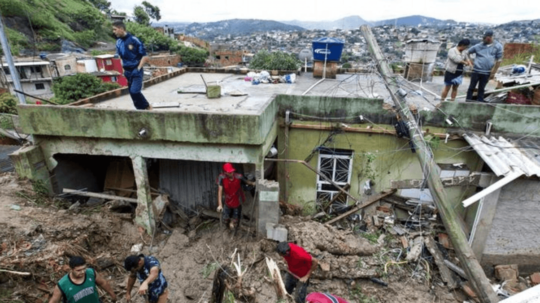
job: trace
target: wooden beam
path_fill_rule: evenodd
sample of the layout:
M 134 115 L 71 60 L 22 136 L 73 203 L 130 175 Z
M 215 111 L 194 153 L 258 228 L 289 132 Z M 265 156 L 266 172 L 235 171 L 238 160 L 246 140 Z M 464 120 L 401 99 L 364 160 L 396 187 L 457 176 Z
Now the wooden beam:
M 326 212 L 329 207 L 339 198 L 344 194 L 341 192 L 336 195 L 332 199 L 323 209 L 324 212 Z M 343 189 L 348 191 L 350 188 L 350 184 L 346 184 L 343 188 Z
M 432 255 L 441 275 L 442 280 L 445 282 L 450 289 L 456 289 L 459 285 L 458 281 L 454 277 L 444 262 L 444 258 L 443 258 L 442 254 L 435 243 L 435 241 L 432 236 L 427 236 L 425 239 L 425 244 L 431 255 Z
M 74 195 L 92 197 L 104 199 L 115 200 L 125 201 L 134 203 L 138 203 L 137 199 L 111 195 L 96 193 L 90 192 L 86 192 L 72 189 L 64 188 L 62 193 L 69 193 Z
M 366 207 L 388 196 L 392 194 L 397 190 L 393 189 L 389 191 L 376 196 L 371 198 L 362 204 L 357 206 L 346 212 L 336 217 L 325 223 L 325 225 L 329 225 L 343 218 L 360 210 L 361 209 Z
M 387 59 L 380 49 L 369 27 L 364 24 L 361 29 L 369 49 L 377 63 L 378 69 L 386 86 L 390 92 L 392 99 L 399 114 L 398 119 L 400 119 L 407 125 L 409 132 L 409 138 L 417 151 L 416 153 L 435 203 L 440 213 L 445 228 L 449 235 L 462 266 L 468 277 L 470 282 L 482 303 L 493 303 L 498 302 L 498 298 L 483 270 L 468 243 L 467 238 L 460 224 L 460 218 L 455 211 L 454 207 L 448 197 L 440 178 L 440 169 L 434 160 L 434 156 L 430 147 L 425 141 L 419 127 L 413 114 L 407 105 L 406 99 L 407 91 L 400 87 L 399 82 L 400 82 L 392 72 L 387 62 Z

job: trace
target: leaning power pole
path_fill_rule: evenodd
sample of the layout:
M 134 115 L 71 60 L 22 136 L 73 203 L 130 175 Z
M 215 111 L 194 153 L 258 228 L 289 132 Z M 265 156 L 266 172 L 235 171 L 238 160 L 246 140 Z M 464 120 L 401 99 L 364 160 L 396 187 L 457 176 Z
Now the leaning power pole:
M 412 143 L 417 150 L 417 155 L 424 174 L 435 203 L 441 215 L 441 218 L 446 229 L 450 236 L 452 242 L 462 266 L 479 299 L 483 303 L 493 303 L 498 302 L 498 298 L 477 259 L 472 249 L 468 243 L 467 238 L 460 225 L 458 216 L 454 210 L 448 199 L 440 177 L 440 170 L 435 162 L 431 148 L 426 143 L 415 119 L 406 102 L 406 92 L 401 88 L 386 61 L 369 27 L 364 25 L 361 30 L 365 38 L 370 51 L 377 62 L 378 69 L 387 87 L 391 94 L 393 101 L 398 112 L 398 118 L 405 122 L 409 131 L 409 137 Z
M 22 87 L 21 87 L 19 75 L 15 67 L 11 52 L 6 34 L 5 34 L 3 22 L 1 15 L 0 16 L 0 42 L 2 45 L 3 52 L 6 58 L 7 63 L 10 70 L 11 77 L 15 90 L 22 91 Z M 16 93 L 20 104 L 26 104 L 26 100 L 24 96 L 20 93 Z M 9 87 L 9 80 L 8 85 Z

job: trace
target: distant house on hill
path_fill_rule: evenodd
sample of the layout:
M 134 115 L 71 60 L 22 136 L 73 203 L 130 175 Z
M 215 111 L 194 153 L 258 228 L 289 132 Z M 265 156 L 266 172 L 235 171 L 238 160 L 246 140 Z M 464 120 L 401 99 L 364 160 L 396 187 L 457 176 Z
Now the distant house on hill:
M 34 58 L 30 58 L 25 60 L 21 59 L 15 61 L 15 67 L 18 73 L 23 91 L 35 96 L 52 95 L 52 89 L 53 78 L 58 76 L 56 72 L 52 67 L 50 62 Z M 3 64 L 0 75 L 9 87 L 7 87 L 11 93 L 15 93 L 11 72 L 5 60 L 2 60 Z

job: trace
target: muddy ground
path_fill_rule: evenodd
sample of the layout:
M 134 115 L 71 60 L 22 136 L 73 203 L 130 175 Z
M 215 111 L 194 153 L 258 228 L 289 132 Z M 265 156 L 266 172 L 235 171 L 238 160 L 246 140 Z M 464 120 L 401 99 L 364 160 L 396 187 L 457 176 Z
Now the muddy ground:
M 234 261 L 238 261 L 238 253 L 245 272 L 241 290 L 236 292 L 236 302 L 277 302 L 275 291 L 267 273 L 265 257 L 274 258 L 283 269 L 283 262 L 275 252 L 276 242 L 255 237 L 246 230 L 240 230 L 236 236 L 231 232 L 220 227 L 219 221 L 206 219 L 196 220 L 197 231 L 177 227 L 170 231 L 160 231 L 156 233 L 152 243 L 152 237 L 141 233 L 126 215 L 113 213 L 103 204 L 67 210 L 70 204 L 61 200 L 47 198 L 34 192 L 29 182 L 20 180 L 13 174 L 0 174 L 0 269 L 32 274 L 28 277 L 0 271 L 0 302 L 47 302 L 55 284 L 67 271 L 68 255 L 83 255 L 112 285 L 115 291 L 124 302 L 126 274 L 122 267 L 123 260 L 129 253 L 134 244 L 144 243 L 143 253 L 155 255 L 161 262 L 163 271 L 169 283 L 170 294 L 168 302 L 208 302 L 211 296 L 214 271 L 220 266 L 231 266 L 231 257 L 236 250 Z M 321 260 L 325 265 L 325 270 L 319 268 L 313 275 L 308 291 L 330 292 L 354 302 L 462 302 L 464 298 L 461 291 L 452 292 L 446 287 L 433 267 L 428 270 L 422 262 L 396 265 L 391 262 L 399 257 L 397 251 L 391 251 L 402 244 L 393 236 L 372 239 L 346 230 L 339 230 L 302 217 L 283 216 L 283 222 L 289 229 L 289 241 L 295 241 Z M 376 277 L 388 284 L 387 288 L 371 281 L 368 277 Z M 144 302 L 141 298 L 135 296 L 133 302 Z M 107 296 L 103 296 L 104 302 L 111 302 Z

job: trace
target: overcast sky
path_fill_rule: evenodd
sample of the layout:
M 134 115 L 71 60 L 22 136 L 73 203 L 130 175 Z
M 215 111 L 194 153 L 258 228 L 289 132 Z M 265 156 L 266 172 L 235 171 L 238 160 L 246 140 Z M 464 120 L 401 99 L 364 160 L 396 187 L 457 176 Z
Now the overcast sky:
M 267 1 L 261 0 L 250 1 L 230 0 L 196 0 L 192 1 L 180 0 L 149 0 L 149 2 L 160 7 L 163 21 L 194 22 L 207 22 L 238 18 L 243 19 L 260 19 L 281 21 L 292 20 L 312 21 L 327 20 L 335 20 L 346 16 L 357 15 L 368 21 L 375 21 L 413 15 L 422 15 L 442 19 L 453 19 L 457 21 L 489 23 L 498 24 L 516 20 L 540 19 L 540 12 L 536 1 L 524 0 L 414 0 L 405 1 L 399 0 L 274 0 Z M 113 9 L 131 14 L 135 5 L 140 4 L 143 0 L 111 0 Z

